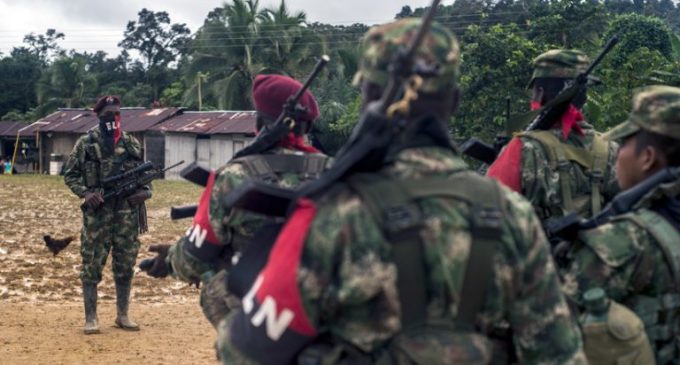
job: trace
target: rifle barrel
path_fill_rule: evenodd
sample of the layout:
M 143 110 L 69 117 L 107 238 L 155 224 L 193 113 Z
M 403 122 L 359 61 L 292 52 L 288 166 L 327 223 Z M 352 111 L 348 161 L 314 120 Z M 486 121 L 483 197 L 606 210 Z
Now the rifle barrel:
M 305 91 L 307 90 L 313 81 L 322 70 L 325 66 L 330 60 L 329 56 L 324 54 L 317 62 L 312 72 L 308 75 L 301 88 L 295 94 L 292 99 L 296 101 L 300 99 Z
M 163 172 L 167 171 L 184 163 L 186 161 L 182 160 L 162 170 L 162 172 Z
M 609 52 L 618 42 L 619 40 L 617 35 L 615 35 L 611 38 L 610 38 L 606 44 L 603 49 L 598 55 L 594 61 L 592 62 L 584 73 L 585 75 L 589 75 L 592 71 L 603 59 Z

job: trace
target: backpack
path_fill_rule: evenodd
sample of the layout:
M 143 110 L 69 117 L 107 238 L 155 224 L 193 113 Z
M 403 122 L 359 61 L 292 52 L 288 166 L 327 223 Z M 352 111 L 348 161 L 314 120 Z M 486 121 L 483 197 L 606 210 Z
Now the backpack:
M 350 187 L 357 192 L 382 229 L 384 237 L 391 243 L 398 274 L 397 281 L 401 311 L 402 330 L 377 354 L 366 354 L 350 345 L 336 339 L 325 339 L 306 348 L 298 357 L 298 364 L 472 364 L 479 365 L 491 363 L 494 354 L 492 340 L 475 328 L 475 322 L 484 300 L 486 286 L 479 283 L 487 283 L 492 279 L 494 254 L 500 238 L 503 215 L 500 189 L 496 183 L 469 171 L 461 171 L 448 178 L 436 177 L 408 180 L 397 180 L 378 174 L 359 174 L 351 176 L 346 181 Z M 458 317 L 454 320 L 443 319 L 434 321 L 426 319 L 427 294 L 425 286 L 426 276 L 423 241 L 419 234 L 425 218 L 418 206 L 418 200 L 432 197 L 446 197 L 467 203 L 471 209 L 472 242 L 460 296 L 462 299 L 458 306 Z
M 283 173 L 293 173 L 298 175 L 301 181 L 313 180 L 318 178 L 325 169 L 329 158 L 327 156 L 315 154 L 255 154 L 234 159 L 233 162 L 242 164 L 250 177 L 256 180 L 276 184 L 280 180 L 279 176 Z
M 552 171 L 558 171 L 561 196 L 561 206 L 563 210 L 562 215 L 576 211 L 582 213 L 589 210 L 591 216 L 600 212 L 602 208 L 602 192 L 604 184 L 604 175 L 606 171 L 609 155 L 608 143 L 604 139 L 600 133 L 594 133 L 591 150 L 567 144 L 560 141 L 551 131 L 542 130 L 523 133 L 519 136 L 537 141 L 542 145 L 548 156 L 548 162 Z M 590 204 L 587 208 L 587 202 L 580 196 L 572 197 L 572 188 L 575 183 L 574 178 L 569 172 L 570 162 L 574 162 L 584 168 L 590 179 L 591 190 L 589 196 Z

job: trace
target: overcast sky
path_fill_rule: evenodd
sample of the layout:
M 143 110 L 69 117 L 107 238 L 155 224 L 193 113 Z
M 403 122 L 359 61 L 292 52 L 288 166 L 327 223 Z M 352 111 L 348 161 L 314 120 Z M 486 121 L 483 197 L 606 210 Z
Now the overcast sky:
M 89 1 L 83 0 L 0 0 L 0 51 L 6 55 L 14 46 L 21 46 L 24 35 L 33 32 L 42 35 L 49 27 L 65 33 L 66 38 L 60 44 L 62 48 L 93 52 L 100 49 L 111 55 L 116 55 L 119 51 L 117 44 L 122 39 L 124 30 L 128 21 L 137 19 L 137 13 L 143 8 L 155 11 L 168 11 L 172 23 L 186 23 L 193 33 L 201 25 L 209 11 L 223 4 L 223 0 L 167 0 L 163 1 L 139 0 Z M 312 22 L 316 21 L 335 24 L 350 24 L 358 22 L 369 24 L 379 23 L 392 19 L 402 6 L 408 4 L 413 8 L 427 5 L 430 0 L 286 0 L 290 11 L 302 10 L 306 12 L 308 21 Z M 279 0 L 260 0 L 260 6 L 264 8 L 279 3 Z

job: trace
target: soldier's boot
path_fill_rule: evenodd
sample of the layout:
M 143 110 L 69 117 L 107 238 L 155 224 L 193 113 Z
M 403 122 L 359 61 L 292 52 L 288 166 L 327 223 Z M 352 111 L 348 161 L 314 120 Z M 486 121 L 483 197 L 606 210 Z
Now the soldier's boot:
M 124 282 L 115 281 L 116 291 L 116 296 L 117 316 L 115 322 L 115 326 L 124 330 L 133 331 L 139 331 L 139 325 L 131 320 L 128 316 L 128 310 L 131 287 L 131 282 L 128 281 Z
M 85 313 L 85 320 L 84 333 L 87 335 L 92 334 L 96 334 L 100 333 L 97 317 L 96 311 L 97 303 L 97 284 L 83 284 L 83 293 Z

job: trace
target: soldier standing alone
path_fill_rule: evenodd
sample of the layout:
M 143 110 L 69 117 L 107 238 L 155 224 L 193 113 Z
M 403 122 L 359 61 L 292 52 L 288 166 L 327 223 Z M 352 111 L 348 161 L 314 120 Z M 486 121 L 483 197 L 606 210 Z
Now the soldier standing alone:
M 128 317 L 128 311 L 133 271 L 140 243 L 138 239 L 140 228 L 146 230 L 146 218 L 144 201 L 151 197 L 150 187 L 146 187 L 125 198 L 115 198 L 104 201 L 101 182 L 104 178 L 122 173 L 139 165 L 142 161 L 142 153 L 140 143 L 132 136 L 122 131 L 120 124 L 120 99 L 110 95 L 99 98 L 93 109 L 99 119 L 98 128 L 92 130 L 78 140 L 66 164 L 64 177 L 65 183 L 78 197 L 83 199 L 83 225 L 81 233 L 81 249 L 82 263 L 80 277 L 82 282 L 85 313 L 84 334 L 100 333 L 96 311 L 97 305 L 97 286 L 102 278 L 102 272 L 110 251 L 112 258 L 112 267 L 116 290 L 116 302 L 117 314 L 114 326 L 126 330 L 137 331 L 140 327 Z

